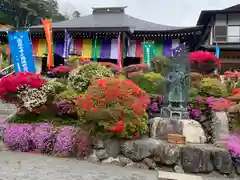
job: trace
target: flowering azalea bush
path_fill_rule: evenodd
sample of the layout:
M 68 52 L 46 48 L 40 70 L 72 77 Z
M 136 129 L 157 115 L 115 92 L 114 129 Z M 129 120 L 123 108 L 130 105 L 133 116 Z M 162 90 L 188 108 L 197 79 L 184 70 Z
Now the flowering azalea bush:
M 120 68 L 115 64 L 108 62 L 100 62 L 101 64 L 110 69 L 111 69 L 111 71 L 115 74 L 119 73 L 120 72 Z
M 236 91 L 235 89 L 239 89 L 240 87 L 240 74 L 239 72 L 235 72 L 227 71 L 225 72 L 224 73 L 224 83 L 226 84 L 228 92 L 230 93 Z
M 16 74 L 6 77 L 1 78 L 0 85 L 0 99 L 4 101 L 4 102 L 11 103 L 18 105 L 21 103 L 21 99 L 17 96 L 19 91 L 21 90 L 22 91 L 26 89 L 35 88 L 35 89 L 40 88 L 46 83 L 46 81 L 41 75 L 33 73 L 16 73 Z
M 60 116 L 71 116 L 76 117 L 77 110 L 76 109 L 74 102 L 70 100 L 64 100 L 56 103 L 57 110 L 57 114 Z
M 45 104 L 49 102 L 47 101 L 52 101 L 55 94 L 54 88 L 52 86 L 48 85 L 45 85 L 39 88 L 28 88 L 21 90 L 19 90 L 18 94 L 17 92 L 17 96 L 21 99 L 22 103 L 22 106 L 28 110 L 28 111 L 32 111 L 35 108 L 42 107 L 40 106 L 47 105 Z
M 221 63 L 220 61 L 215 54 L 208 52 L 198 51 L 196 52 L 191 52 L 190 54 L 190 58 L 189 60 L 193 71 L 200 72 L 202 74 L 209 74 L 213 73 L 216 68 L 219 70 L 221 69 Z
M 85 92 L 90 84 L 91 80 L 95 79 L 99 79 L 103 77 L 109 77 L 113 76 L 113 74 L 110 69 L 104 66 L 99 63 L 90 63 L 83 66 L 84 67 L 79 67 L 71 72 L 68 79 L 68 85 L 74 90 L 78 92 Z
M 123 71 L 124 71 L 127 77 L 128 77 L 135 74 L 137 72 L 141 72 L 148 69 L 148 65 L 144 64 L 134 64 L 132 65 L 131 65 L 124 67 Z
M 50 70 L 50 71 L 52 75 L 52 77 L 59 78 L 64 78 L 68 77 L 69 73 L 72 69 L 71 67 L 67 66 L 66 66 L 61 65 L 57 67 Z
M 91 127 L 94 132 L 101 132 L 106 134 L 109 133 L 121 137 L 126 137 L 138 135 L 146 132 L 147 126 L 147 119 L 145 111 L 149 103 L 149 99 L 148 95 L 130 80 L 126 80 L 110 78 L 105 78 L 99 80 L 93 81 L 88 89 L 85 94 L 78 97 L 77 104 L 79 108 L 80 114 L 83 119 L 82 122 L 84 126 Z

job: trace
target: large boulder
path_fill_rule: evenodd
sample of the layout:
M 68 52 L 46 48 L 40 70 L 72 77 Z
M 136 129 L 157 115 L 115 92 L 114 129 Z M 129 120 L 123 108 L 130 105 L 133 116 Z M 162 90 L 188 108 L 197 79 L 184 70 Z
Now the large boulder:
M 189 144 L 181 147 L 181 165 L 184 171 L 184 172 L 191 173 L 209 173 L 213 171 L 214 169 L 219 172 L 223 174 L 230 174 L 232 171 L 233 166 L 231 158 L 227 150 L 223 148 L 218 148 L 211 144 Z
M 218 148 L 213 148 L 212 155 L 212 160 L 215 170 L 223 174 L 231 174 L 231 173 L 233 169 L 233 164 L 232 159 L 229 153 L 226 149 Z
M 213 112 L 212 125 L 212 140 L 215 145 L 220 147 L 225 146 L 225 144 L 224 137 L 228 137 L 229 133 L 229 120 L 227 116 L 226 112 Z
M 178 120 L 170 120 L 169 118 L 165 118 L 157 117 L 150 120 L 150 137 L 157 139 L 166 140 L 168 139 L 168 134 L 182 134 L 182 130 L 183 126 L 181 122 Z
M 119 155 L 120 151 L 120 141 L 117 139 L 108 139 L 104 141 L 104 145 L 106 149 L 106 151 L 109 155 L 110 156 L 115 158 Z
M 159 117 L 155 118 L 153 118 L 150 122 L 150 135 L 151 137 L 156 139 L 167 140 L 168 138 L 168 134 L 180 134 L 184 136 L 185 136 L 185 141 L 188 143 L 195 143 L 197 144 L 206 142 L 206 137 L 203 129 L 201 125 L 197 121 L 189 119 L 175 120 L 168 119 Z
M 181 148 L 181 164 L 184 171 L 184 172 L 191 173 L 209 173 L 213 171 L 213 165 L 211 159 L 211 151 L 209 151 L 206 147 L 205 149 L 205 145 L 203 146 L 190 145 L 186 145 Z
M 205 133 L 200 123 L 194 120 L 190 120 L 190 119 L 188 120 L 180 120 L 180 122 L 182 125 L 182 135 L 185 136 L 185 142 L 188 143 L 192 143 L 199 144 L 204 143 L 206 142 L 206 138 Z
M 158 145 L 159 144 L 158 140 L 153 139 L 149 138 L 142 138 L 144 139 L 136 140 L 130 140 L 122 142 L 121 147 L 121 152 L 124 156 L 129 158 L 134 161 L 137 162 L 141 161 L 146 158 L 152 156 L 154 150 Z
M 153 157 L 154 155 L 153 159 L 158 163 L 164 164 L 167 165 L 171 165 L 176 164 L 180 157 L 180 145 L 170 144 L 166 142 L 159 140 L 158 143 L 157 147 L 155 150 L 154 148 Z

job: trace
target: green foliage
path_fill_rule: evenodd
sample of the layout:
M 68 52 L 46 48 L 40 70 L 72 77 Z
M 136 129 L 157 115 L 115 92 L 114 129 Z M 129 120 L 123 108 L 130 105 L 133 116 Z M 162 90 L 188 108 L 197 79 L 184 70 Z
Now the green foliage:
M 103 78 L 101 77 L 112 77 L 113 75 L 113 74 L 110 69 L 104 66 L 99 63 L 90 63 L 83 66 L 84 67 L 79 67 L 71 72 L 68 79 L 68 85 L 74 90 L 78 92 L 85 92 L 90 84 L 91 82 L 91 80 Z
M 71 62 L 79 61 L 80 57 L 81 56 L 71 56 L 71 57 L 67 59 L 67 62 L 73 63 Z
M 222 84 L 220 80 L 215 78 L 204 78 L 202 81 L 201 88 L 200 86 L 200 91 L 199 95 L 201 95 L 203 97 L 211 97 L 209 96 L 216 97 L 227 97 L 228 95 L 228 93 L 227 88 L 225 84 Z
M 68 89 L 55 96 L 55 101 L 56 101 L 71 100 L 69 101 L 75 100 L 78 95 L 78 93 L 72 89 L 70 88 L 68 88 Z
M 165 70 L 169 65 L 169 63 L 171 59 L 167 57 L 156 57 L 152 60 L 151 64 L 152 62 L 152 68 L 155 73 L 157 73 L 164 74 Z
M 26 113 L 22 114 L 18 114 L 7 121 L 10 123 L 31 123 L 29 124 L 34 123 L 43 123 L 50 122 L 50 118 L 51 120 L 53 116 L 54 118 L 54 112 L 48 109 L 46 110 L 44 110 L 39 113 L 36 113 L 27 111 Z
M 67 89 L 65 85 L 63 83 L 56 81 L 51 81 L 47 82 L 47 84 L 53 87 L 55 91 L 56 94 L 58 94 L 66 90 Z
M 12 13 L 12 18 L 7 17 L 5 16 L 1 16 L 2 19 L 3 17 L 3 23 L 18 27 L 25 27 L 29 25 L 30 24 L 32 25 L 41 24 L 41 18 L 48 18 L 53 20 L 54 21 L 61 21 L 66 19 L 66 17 L 59 12 L 58 1 L 56 0 L 7 0 L 3 0 L 2 4 L 4 8 L 15 9 L 17 13 Z
M 141 74 L 137 74 L 130 77 L 128 78 L 130 79 L 136 84 L 143 90 L 150 94 L 163 94 L 164 92 L 164 83 L 163 78 L 160 73 L 149 72 L 151 73 Z

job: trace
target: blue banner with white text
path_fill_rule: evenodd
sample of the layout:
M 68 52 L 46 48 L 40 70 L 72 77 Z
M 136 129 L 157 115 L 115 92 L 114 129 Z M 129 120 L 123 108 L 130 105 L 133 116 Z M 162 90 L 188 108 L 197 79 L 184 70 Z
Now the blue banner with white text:
M 36 72 L 35 62 L 34 59 L 33 55 L 32 46 L 31 42 L 29 38 L 29 34 L 26 30 L 25 32 L 8 32 L 8 38 L 11 56 L 14 66 L 15 73 L 16 72 Z

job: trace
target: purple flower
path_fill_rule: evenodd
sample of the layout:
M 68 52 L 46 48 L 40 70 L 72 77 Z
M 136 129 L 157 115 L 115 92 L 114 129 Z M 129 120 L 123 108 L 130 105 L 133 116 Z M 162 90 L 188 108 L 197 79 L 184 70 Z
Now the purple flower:
M 29 151 L 34 149 L 34 145 L 32 140 L 31 139 L 31 134 L 34 130 L 36 128 L 32 125 L 26 124 L 8 124 L 6 126 L 3 134 L 4 142 L 8 147 L 14 150 L 19 149 L 22 151 Z
M 210 104 L 216 99 L 213 97 L 207 97 L 206 99 L 206 103 L 209 104 Z
M 75 138 L 76 134 L 74 128 L 70 126 L 67 126 L 60 129 L 56 136 L 56 142 L 54 148 L 54 152 L 59 153 L 66 153 L 70 154 L 74 152 L 75 144 L 76 144 L 76 140 Z
M 235 158 L 236 157 L 240 157 L 240 134 L 238 133 L 234 133 L 236 134 L 232 134 L 227 137 L 223 137 L 224 139 L 225 141 L 226 139 L 227 146 L 229 150 Z
M 152 103 L 150 108 L 152 108 L 150 109 L 154 112 L 157 112 L 159 110 L 158 105 L 158 103 L 154 102 L 156 103 Z
M 42 152 L 47 152 L 52 151 L 53 147 L 53 144 L 55 140 L 55 136 L 53 128 L 48 124 L 46 123 L 47 124 L 42 124 L 36 125 L 36 127 L 34 131 L 32 132 L 31 137 L 32 140 L 36 148 Z

